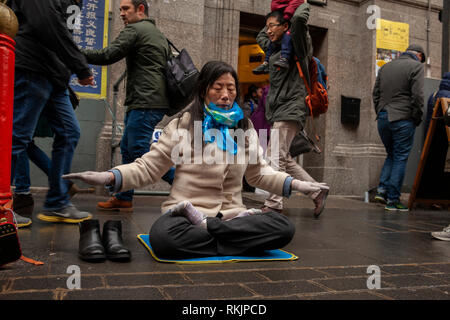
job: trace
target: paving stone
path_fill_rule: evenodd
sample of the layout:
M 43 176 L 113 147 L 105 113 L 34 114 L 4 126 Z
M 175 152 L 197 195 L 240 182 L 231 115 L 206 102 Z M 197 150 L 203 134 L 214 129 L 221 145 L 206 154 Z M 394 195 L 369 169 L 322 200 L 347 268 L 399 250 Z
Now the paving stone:
M 318 270 L 325 273 L 330 275 L 330 277 L 336 277 L 357 276 L 369 276 L 367 272 L 367 267 L 357 267 L 345 266 L 347 267 L 335 268 L 321 268 L 316 270 Z
M 398 288 L 411 287 L 430 286 L 443 285 L 443 280 L 434 278 L 432 276 L 422 275 L 408 275 L 406 276 L 382 276 L 382 280 L 389 283 Z
M 13 291 L 25 290 L 40 289 L 47 289 L 51 290 L 58 289 L 67 289 L 67 281 L 69 277 L 51 277 L 29 278 L 14 279 L 11 289 Z M 85 289 L 88 288 L 93 288 L 104 287 L 103 280 L 99 277 L 89 277 L 81 276 L 80 282 L 81 288 Z
M 367 282 L 370 275 L 366 276 L 368 277 L 352 278 L 329 279 L 323 280 L 314 280 L 314 282 L 318 283 L 326 287 L 336 291 L 360 290 L 367 290 L 368 288 Z M 382 276 L 381 281 L 381 288 L 388 287 L 392 287 L 391 285 L 387 284 L 382 280 L 385 280 Z
M 54 294 L 53 292 L 28 292 L 26 293 L 0 293 L 0 301 L 13 300 L 53 300 Z
M 149 300 L 164 299 L 164 297 L 157 288 L 138 288 L 134 289 L 126 288 L 121 288 L 119 289 L 111 289 L 89 290 L 74 290 L 68 291 L 66 295 L 64 296 L 64 300 Z
M 425 268 L 418 266 L 381 266 L 381 273 L 396 274 L 422 274 L 431 273 L 434 271 L 431 271 Z
M 450 264 L 446 263 L 442 264 L 422 264 L 422 265 L 424 268 L 432 270 L 436 272 L 449 273 L 450 275 Z
M 326 290 L 316 285 L 310 283 L 305 280 L 300 280 L 298 281 L 284 281 L 280 282 L 264 283 L 248 284 L 247 286 L 259 295 L 264 296 L 273 296 L 290 295 L 304 293 L 309 293 L 326 291 Z
M 301 299 L 310 300 L 384 300 L 383 298 L 374 294 L 368 293 L 370 292 L 356 292 L 352 293 L 327 293 L 318 295 L 310 296 L 300 296 Z
M 275 270 L 261 271 L 258 273 L 262 275 L 273 281 L 294 280 L 307 280 L 315 278 L 323 278 L 327 277 L 325 274 L 319 271 L 308 269 L 302 269 L 298 270 Z
M 230 283 L 237 283 L 256 282 L 267 281 L 258 274 L 260 273 L 250 271 L 244 272 L 215 272 L 193 273 L 186 273 L 186 276 L 193 281 L 194 284 L 201 283 L 215 283 L 219 284 Z
M 177 300 L 194 300 L 217 299 L 226 299 L 235 297 L 238 298 L 245 298 L 253 296 L 253 295 L 250 291 L 239 285 L 197 285 L 193 286 L 164 287 L 163 291 L 169 295 L 172 299 Z
M 132 286 L 147 286 L 170 285 L 181 285 L 190 284 L 191 282 L 185 279 L 179 274 L 167 273 L 169 274 L 148 274 L 126 275 L 116 275 L 106 276 L 106 281 L 108 286 L 119 286 L 123 287 Z
M 450 300 L 450 294 L 446 294 L 446 293 L 439 290 L 433 289 L 399 289 L 395 290 L 381 290 L 380 293 L 388 297 L 392 298 L 396 300 Z

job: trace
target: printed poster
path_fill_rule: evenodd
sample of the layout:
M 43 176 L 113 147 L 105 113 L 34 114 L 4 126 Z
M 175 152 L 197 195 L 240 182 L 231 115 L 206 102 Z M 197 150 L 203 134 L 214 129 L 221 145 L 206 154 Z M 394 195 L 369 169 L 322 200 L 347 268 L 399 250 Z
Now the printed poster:
M 377 49 L 376 66 L 376 76 L 380 68 L 387 63 L 399 57 L 409 46 L 409 24 L 397 22 L 381 19 L 377 19 L 377 26 L 376 45 Z
M 76 44 L 82 49 L 95 50 L 106 48 L 108 44 L 109 0 L 83 0 L 83 6 L 80 17 L 77 21 L 73 30 L 73 38 Z M 81 86 L 78 82 L 76 76 L 71 77 L 70 86 L 81 98 L 102 99 L 106 98 L 107 80 L 107 66 L 96 66 L 90 65 L 92 73 L 94 77 L 94 84 L 89 86 Z

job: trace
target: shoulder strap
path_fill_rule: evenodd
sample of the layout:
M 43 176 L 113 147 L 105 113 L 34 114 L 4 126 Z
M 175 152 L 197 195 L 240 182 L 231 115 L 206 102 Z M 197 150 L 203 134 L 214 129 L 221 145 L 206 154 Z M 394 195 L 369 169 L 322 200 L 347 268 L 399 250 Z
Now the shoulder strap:
M 176 50 L 174 51 L 178 51 L 176 52 L 180 53 L 180 49 L 179 51 L 174 44 L 167 38 L 166 39 L 169 45 L 170 46 Z
M 309 95 L 311 95 L 311 90 L 308 82 L 304 74 L 300 65 L 300 63 L 296 57 L 295 61 L 296 60 L 297 69 L 298 69 L 300 77 L 304 80 L 304 83 Z

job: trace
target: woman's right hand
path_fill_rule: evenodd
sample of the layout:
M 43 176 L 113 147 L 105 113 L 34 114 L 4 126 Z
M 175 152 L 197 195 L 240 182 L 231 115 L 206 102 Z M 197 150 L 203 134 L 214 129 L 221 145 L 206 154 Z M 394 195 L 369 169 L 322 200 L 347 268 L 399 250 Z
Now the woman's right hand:
M 93 185 L 111 185 L 113 184 L 115 180 L 114 175 L 112 172 L 107 171 L 103 172 L 99 172 L 87 171 L 88 172 L 75 173 L 64 175 L 62 177 L 63 179 L 70 180 L 80 180 L 88 184 Z

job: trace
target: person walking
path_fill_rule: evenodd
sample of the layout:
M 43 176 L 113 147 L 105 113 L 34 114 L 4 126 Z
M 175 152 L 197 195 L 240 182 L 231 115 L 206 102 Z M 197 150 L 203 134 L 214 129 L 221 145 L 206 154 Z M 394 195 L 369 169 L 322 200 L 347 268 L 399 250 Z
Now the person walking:
M 422 120 L 424 101 L 423 89 L 424 85 L 424 72 L 423 63 L 427 60 L 424 51 L 420 45 L 412 44 L 407 49 L 400 57 L 383 66 L 379 71 L 373 91 L 373 101 L 378 123 L 378 131 L 387 153 L 386 159 L 380 175 L 380 180 L 375 200 L 386 205 L 384 210 L 406 212 L 410 210 L 400 200 L 401 193 L 406 167 L 410 152 L 413 146 L 415 130 Z
M 44 107 L 48 108 L 47 118 L 54 136 L 51 165 L 48 176 L 49 182 L 49 187 L 42 211 L 37 215 L 40 220 L 52 222 L 77 223 L 91 218 L 91 213 L 79 211 L 70 201 L 67 181 L 63 181 L 61 176 L 70 172 L 74 152 L 81 134 L 79 125 L 69 97 L 68 86 L 71 75 L 75 73 L 81 85 L 93 85 L 93 77 L 85 58 L 74 41 L 67 25 L 67 6 L 73 1 L 33 0 L 13 0 L 9 3 L 19 20 L 19 30 L 15 39 L 16 47 L 13 124 L 12 157 L 11 173 L 15 171 L 18 156 L 27 150 L 32 141 L 38 121 Z M 30 219 L 16 215 L 18 224 L 29 224 Z M 79 3 L 74 0 L 73 4 Z
M 106 48 L 99 50 L 85 50 L 84 53 L 89 63 L 96 65 L 111 65 L 126 57 L 127 73 L 126 97 L 125 101 L 126 113 L 124 121 L 125 127 L 120 146 L 123 164 L 129 164 L 149 151 L 155 127 L 169 110 L 169 102 L 166 92 L 166 85 L 165 68 L 167 60 L 172 56 L 167 39 L 157 28 L 154 20 L 148 17 L 149 8 L 146 0 L 121 0 L 120 7 L 120 14 L 125 26 L 116 39 Z M 123 192 L 115 194 L 108 201 L 97 203 L 97 209 L 107 211 L 133 212 L 133 190 L 124 190 Z M 170 177 L 163 177 L 166 181 L 170 181 Z
M 264 51 L 269 45 L 274 44 L 274 51 L 269 61 L 270 88 L 267 99 L 266 110 L 266 118 L 272 125 L 270 133 L 270 143 L 267 150 L 268 161 L 275 170 L 286 172 L 299 180 L 314 182 L 316 181 L 289 155 L 289 149 L 294 138 L 304 127 L 309 110 L 305 102 L 307 92 L 303 80 L 300 76 L 293 56 L 288 61 L 288 68 L 277 68 L 275 64 L 281 57 L 281 44 L 282 38 L 289 25 L 284 19 L 281 11 L 273 11 L 266 18 L 266 27 L 257 35 L 257 42 Z M 291 20 L 291 28 L 290 28 L 295 55 L 299 58 L 301 66 L 305 68 L 312 57 L 312 44 L 307 25 L 309 17 L 310 5 L 305 2 L 296 10 Z M 329 188 L 307 194 L 314 201 L 314 215 L 317 219 L 324 210 Z M 272 193 L 266 200 L 263 207 L 263 211 L 272 211 L 283 212 L 283 197 Z M 278 141 L 278 150 L 272 150 L 274 140 Z

